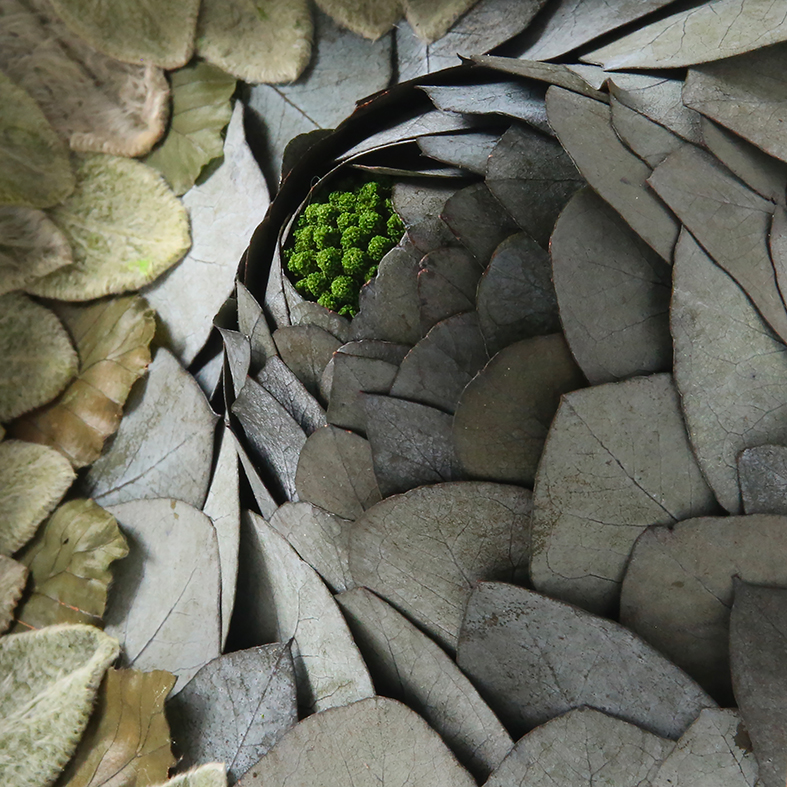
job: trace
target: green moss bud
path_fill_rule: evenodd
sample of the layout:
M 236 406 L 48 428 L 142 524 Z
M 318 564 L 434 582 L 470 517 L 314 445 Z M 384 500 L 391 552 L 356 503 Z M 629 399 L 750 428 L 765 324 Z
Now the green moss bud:
M 372 265 L 368 270 L 366 276 L 366 282 L 370 281 L 377 273 L 378 269 L 378 265 Z
M 317 225 L 319 222 L 319 217 L 321 205 L 314 203 L 306 206 L 300 217 L 304 219 L 304 226 L 309 225 Z
M 315 227 L 313 234 L 314 244 L 319 251 L 330 247 L 338 246 L 340 239 L 340 234 L 337 230 L 330 227 L 323 226 Z
M 337 302 L 334 296 L 329 292 L 325 292 L 319 296 L 317 300 L 318 304 L 322 306 L 331 310 L 335 311 L 339 308 L 339 304 Z
M 380 214 L 377 211 L 365 210 L 358 214 L 358 228 L 365 234 L 371 236 L 376 234 L 381 227 L 382 223 Z
M 392 241 L 388 238 L 380 235 L 375 235 L 369 242 L 367 249 L 368 257 L 374 262 L 379 263 L 383 257 L 394 245 Z
M 364 239 L 364 235 L 360 228 L 351 226 L 344 231 L 341 236 L 341 245 L 344 250 L 347 250 L 354 247 L 359 247 L 362 243 Z
M 303 277 L 307 276 L 316 269 L 316 265 L 313 252 L 305 251 L 293 253 L 287 264 L 288 269 L 297 275 Z
M 342 259 L 342 265 L 344 272 L 348 275 L 358 279 L 362 278 L 368 265 L 368 260 L 364 252 L 358 248 L 351 248 L 344 252 Z
M 308 283 L 308 279 L 301 279 L 296 281 L 294 286 L 297 292 L 307 299 L 311 297 L 312 293 Z
M 318 297 L 322 294 L 328 291 L 328 281 L 324 273 L 319 270 L 308 275 L 306 279 L 309 290 L 314 297 Z
M 332 247 L 318 252 L 315 258 L 317 266 L 325 275 L 329 281 L 343 273 L 342 260 L 342 253 L 338 248 Z
M 336 223 L 339 231 L 343 233 L 347 229 L 352 226 L 358 226 L 358 214 L 353 212 L 347 212 L 338 216 Z
M 339 315 L 351 319 L 357 314 L 358 310 L 355 306 L 349 305 L 344 305 L 338 311 Z
M 315 243 L 314 236 L 316 228 L 312 225 L 307 225 L 295 231 L 294 235 L 295 239 L 294 247 L 295 251 L 303 251 L 315 249 Z
M 340 304 L 352 304 L 357 300 L 359 285 L 350 277 L 345 275 L 336 277 L 331 284 L 331 292 Z
M 335 206 L 328 204 L 318 204 L 316 213 L 319 225 L 327 227 L 335 224 L 336 218 L 340 215 L 340 211 Z
M 329 195 L 329 202 L 337 208 L 342 213 L 354 212 L 356 203 L 356 197 L 352 192 L 346 191 L 336 191 Z
M 397 214 L 393 213 L 387 220 L 386 227 L 388 237 L 396 244 L 401 238 L 405 229 L 404 224 Z

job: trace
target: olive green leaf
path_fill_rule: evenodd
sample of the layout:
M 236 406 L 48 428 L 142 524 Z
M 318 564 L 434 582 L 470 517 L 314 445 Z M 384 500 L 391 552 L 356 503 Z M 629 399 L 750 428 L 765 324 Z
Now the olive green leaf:
M 192 56 L 199 0 L 129 0 L 117 3 L 93 3 L 82 0 L 52 0 L 52 6 L 71 31 L 101 52 L 122 62 L 152 64 L 171 69 L 184 65 Z
M 15 440 L 5 440 L 0 445 L 0 523 L 0 554 L 10 555 L 23 546 L 33 535 L 38 525 L 56 506 L 75 478 L 75 474 L 68 461 L 56 451 L 48 447 Z
M 97 51 L 70 30 L 54 12 L 48 0 L 0 0 L 0 15 L 5 23 L 0 28 L 0 69 L 35 100 L 56 132 L 73 150 L 101 152 L 127 156 L 145 155 L 164 131 L 168 114 L 169 88 L 163 70 L 154 66 L 135 63 L 122 63 Z
M 0 675 L 4 676 L 0 689 L 0 782 L 17 787 L 40 787 L 51 783 L 70 758 L 88 721 L 93 701 L 104 673 L 119 654 L 119 646 L 116 640 L 93 626 L 81 625 L 51 626 L 39 631 L 0 637 Z
M 23 207 L 7 207 L 0 207 L 0 295 L 21 288 L 38 278 L 73 262 L 69 243 L 63 234 L 41 210 Z
M 295 81 L 309 62 L 313 29 L 311 14 L 307 0 L 264 0 L 250 3 L 243 0 L 201 0 L 196 46 L 198 55 L 248 83 L 274 83 Z
M 155 171 L 137 161 L 99 154 L 75 155 L 77 187 L 73 195 L 48 213 L 70 241 L 75 263 L 38 280 L 26 290 L 38 296 L 81 301 L 138 288 L 156 278 L 184 255 L 190 244 L 187 211 Z
M 145 787 L 166 778 L 167 772 L 176 762 L 170 748 L 170 732 L 164 711 L 165 700 L 175 682 L 175 677 L 166 671 L 158 670 L 147 672 L 131 669 L 109 669 L 101 684 L 92 716 L 74 756 L 57 782 L 57 787 Z
M 59 138 L 33 99 L 0 71 L 0 100 L 3 110 L 0 120 L 0 205 L 14 205 L 38 208 L 49 207 L 60 202 L 73 192 L 76 184 L 68 157 L 67 148 Z
M 169 74 L 172 87 L 172 117 L 166 136 L 159 146 L 144 159 L 147 164 L 160 172 L 177 195 L 184 194 L 194 184 L 203 168 L 212 160 L 222 155 L 223 144 L 222 131 L 229 122 L 232 112 L 230 99 L 235 89 L 236 81 L 221 70 L 207 63 L 197 61 Z
M 407 20 L 418 37 L 425 42 L 430 43 L 442 37 L 462 15 L 472 7 L 479 0 L 401 0 L 404 12 Z
M 223 763 L 208 763 L 176 776 L 156 787 L 227 787 L 226 767 Z
M 28 575 L 27 568 L 20 563 L 4 555 L 0 555 L 0 634 L 5 631 L 13 617 L 13 610 L 22 594 Z
M 24 416 L 13 424 L 13 435 L 22 439 L 52 446 L 62 453 L 76 468 L 91 464 L 100 456 L 105 439 L 117 430 L 127 396 L 134 382 L 143 375 L 150 361 L 149 345 L 155 333 L 155 314 L 140 296 L 124 296 L 84 306 L 69 304 L 55 304 L 54 308 L 74 340 L 79 357 L 79 370 L 76 378 L 55 401 Z
M 30 570 L 32 588 L 17 608 L 15 632 L 27 628 L 38 628 L 57 623 L 99 623 L 106 605 L 107 589 L 112 577 L 109 567 L 112 562 L 127 555 L 128 547 L 114 517 L 91 500 L 79 499 L 69 501 L 60 506 L 41 528 L 34 538 L 15 557 Z
M 67 333 L 56 316 L 48 309 L 19 293 L 9 293 L 0 297 L 0 358 L 4 359 L 0 367 L 0 422 L 6 422 L 49 401 L 63 389 L 76 372 L 78 359 Z
M 317 6 L 342 26 L 358 34 L 374 41 L 390 30 L 402 15 L 401 0 L 316 0 Z

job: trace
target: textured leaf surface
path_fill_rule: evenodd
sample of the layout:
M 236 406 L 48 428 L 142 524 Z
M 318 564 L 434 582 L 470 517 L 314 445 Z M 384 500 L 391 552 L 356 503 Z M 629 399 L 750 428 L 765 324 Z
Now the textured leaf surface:
M 671 306 L 671 327 L 675 345 L 675 377 L 692 443 L 702 470 L 720 503 L 733 514 L 740 510 L 740 493 L 736 463 L 738 454 L 746 447 L 785 439 L 787 432 L 783 412 L 787 399 L 787 387 L 783 384 L 787 373 L 787 352 L 783 344 L 770 332 L 745 294 L 725 272 L 715 265 L 688 233 L 683 232 L 676 248 L 673 296 Z M 707 336 L 713 336 L 712 346 L 706 343 Z
M 19 438 L 55 447 L 77 468 L 91 464 L 100 456 L 106 438 L 115 433 L 122 417 L 123 407 L 134 382 L 144 374 L 150 361 L 149 345 L 155 333 L 155 316 L 143 299 L 137 296 L 128 296 L 101 301 L 90 305 L 54 304 L 55 310 L 74 342 L 79 358 L 77 377 L 55 401 L 26 415 L 14 424 L 13 431 Z
M 143 672 L 130 669 L 109 669 L 101 685 L 91 718 L 74 756 L 57 783 L 63 787 L 114 787 L 118 785 L 135 784 L 141 787 L 163 779 L 176 761 L 170 749 L 170 730 L 164 711 L 164 701 L 175 682 L 175 677 L 164 671 Z
M 513 746 L 511 738 L 480 697 L 472 685 L 440 647 L 422 633 L 391 606 L 364 587 L 339 594 L 337 599 L 365 658 L 370 663 L 377 691 L 404 702 L 418 712 L 438 732 L 460 761 L 479 779 L 486 779 Z
M 236 781 L 297 722 L 295 678 L 289 645 L 276 643 L 224 655 L 204 666 L 178 695 L 167 702 L 167 714 L 171 725 L 173 741 L 182 757 L 177 768 L 182 771 L 199 763 L 213 760 L 225 762 L 230 780 Z
M 787 514 L 787 447 L 778 445 L 763 445 L 745 449 L 738 456 L 738 470 L 743 508 L 746 514 L 766 513 L 777 514 Z
M 686 674 L 623 626 L 556 600 L 517 587 L 496 582 L 479 582 L 469 599 L 460 634 L 457 661 L 515 737 L 563 712 L 586 705 L 630 722 L 663 737 L 677 739 L 703 708 L 715 704 Z
M 184 365 L 189 365 L 207 339 L 212 327 L 213 317 L 233 290 L 238 264 L 254 229 L 264 214 L 269 200 L 264 179 L 245 141 L 243 126 L 244 106 L 237 101 L 226 135 L 223 162 L 207 181 L 190 189 L 182 199 L 190 218 L 193 236 L 192 247 L 180 264 L 143 293 L 158 313 L 168 344 Z
M 275 398 L 296 421 L 308 436 L 326 424 L 326 414 L 319 402 L 305 387 L 280 357 L 274 356 L 269 359 L 262 370 L 255 377 L 265 390 Z
M 588 380 L 593 384 L 609 382 L 643 373 L 665 371 L 671 367 L 672 343 L 669 328 L 670 270 L 652 249 L 648 247 L 608 205 L 590 190 L 583 190 L 573 197 L 559 218 L 551 239 L 552 270 L 563 329 L 571 351 Z
M 392 699 L 374 697 L 314 715 L 298 725 L 265 757 L 253 766 L 239 783 L 239 787 L 275 784 L 290 779 L 305 784 L 319 783 L 327 787 L 340 787 L 349 781 L 356 787 L 393 787 L 406 784 L 410 787 L 473 787 L 475 781 L 458 763 L 437 734 L 415 713 Z
M 77 355 L 65 330 L 55 314 L 45 307 L 18 293 L 8 293 L 0 297 L 0 355 L 4 360 L 0 372 L 0 422 L 6 422 L 49 401 L 62 390 L 77 371 Z
M 173 497 L 201 508 L 208 490 L 213 450 L 213 440 L 216 418 L 197 383 L 167 350 L 160 346 L 151 365 L 143 387 L 136 388 L 128 403 L 126 414 L 110 447 L 88 470 L 81 482 L 81 489 L 104 506 L 144 498 Z
M 613 612 L 628 557 L 638 536 L 650 524 L 671 524 L 691 516 L 714 512 L 715 502 L 691 450 L 672 378 L 667 373 L 591 387 L 565 396 L 552 424 L 536 478 L 534 497 L 532 579 L 536 589 L 602 614 Z
M 84 154 L 74 158 L 77 181 L 76 190 L 66 200 L 49 211 L 49 216 L 64 233 L 71 244 L 74 263 L 38 279 L 27 290 L 38 296 L 82 301 L 139 288 L 157 277 L 181 258 L 190 246 L 187 212 L 154 170 L 136 161 L 98 154 Z
M 75 177 L 70 164 L 66 147 L 58 137 L 36 103 L 24 89 L 18 86 L 3 74 L 0 74 L 0 99 L 4 107 L 0 130 L 2 134 L 2 146 L 0 150 L 0 205 L 15 205 L 33 208 L 43 208 L 57 204 L 74 191 Z
M 282 642 L 292 639 L 292 650 L 299 706 L 313 712 L 347 704 L 374 694 L 371 679 L 333 597 L 313 569 L 301 560 L 285 540 L 258 515 L 247 511 L 245 525 L 251 538 L 245 559 L 253 572 L 247 575 L 246 600 L 257 608 L 251 612 L 257 620 L 246 621 L 250 636 Z
M 655 167 L 662 163 L 667 156 L 684 146 L 684 141 L 678 136 L 652 120 L 627 106 L 612 94 L 610 101 L 612 126 L 620 139 L 635 153 L 651 167 Z
M 23 546 L 34 534 L 39 524 L 56 506 L 70 486 L 75 477 L 74 471 L 61 455 L 49 448 L 15 440 L 0 441 L 0 521 L 4 522 L 0 534 L 0 555 L 11 555 Z
M 780 557 L 787 534 L 787 518 L 768 515 L 746 516 L 711 517 L 687 520 L 668 528 L 654 526 L 641 535 L 633 550 L 621 591 L 621 620 L 684 669 L 724 703 L 731 702 L 728 648 L 730 608 L 733 600 L 733 579 L 735 575 L 747 583 L 787 586 L 787 573 Z
M 21 596 L 27 580 L 28 572 L 24 565 L 4 555 L 0 555 L 0 634 L 6 631 L 13 617 L 15 607 Z
M 227 787 L 228 784 L 225 763 L 208 763 L 194 768 L 182 774 L 177 775 L 157 787 L 164 787 L 169 784 L 171 787 Z
M 487 787 L 514 787 L 524 784 L 534 787 L 571 787 L 579 783 L 591 784 L 601 779 L 616 787 L 639 787 L 648 784 L 665 756 L 673 749 L 673 743 L 627 722 L 614 718 L 591 708 L 573 710 L 538 727 L 520 740 L 486 783 Z
M 175 194 L 182 195 L 192 187 L 203 169 L 210 161 L 222 155 L 223 143 L 222 132 L 230 120 L 232 113 L 230 99 L 235 89 L 235 79 L 208 63 L 198 61 L 170 73 L 170 80 L 172 88 L 172 110 L 166 136 L 160 145 L 145 158 L 145 163 L 159 171 L 170 185 Z
M 526 580 L 530 540 L 531 492 L 518 487 L 478 482 L 463 482 L 421 487 L 382 501 L 371 509 L 353 526 L 350 543 L 350 567 L 356 583 L 374 591 L 416 621 L 443 646 L 455 650 L 464 607 L 476 581 L 481 579 Z
M 93 701 L 105 671 L 118 655 L 118 642 L 91 625 L 50 626 L 41 631 L 5 636 L 0 639 L 0 672 L 4 677 L 0 701 L 0 777 L 8 784 L 20 787 L 35 787 L 52 782 L 71 756 L 88 721 Z
M 320 0 L 317 4 L 322 11 L 330 16 L 340 25 L 361 36 L 375 40 L 387 32 L 400 18 L 402 14 L 401 0 L 385 0 L 381 2 L 373 0 L 359 0 L 355 2 L 347 2 L 347 0 Z
M 107 509 L 118 521 L 129 543 L 129 556 L 115 568 L 115 579 L 105 615 L 106 630 L 122 642 L 125 664 L 144 670 L 165 669 L 177 676 L 175 691 L 179 691 L 203 665 L 220 655 L 220 570 L 216 535 L 209 518 L 194 508 L 178 500 L 161 498 L 153 500 L 138 500 L 111 506 Z
M 31 579 L 28 592 L 16 611 L 17 631 L 60 623 L 85 623 L 99 625 L 106 605 L 108 587 L 112 579 L 110 564 L 128 555 L 128 546 L 113 516 L 91 500 L 78 499 L 69 501 L 60 506 L 38 531 L 35 536 L 17 555 L 17 559 L 29 569 Z
M 436 160 L 483 175 L 486 171 L 487 160 L 500 137 L 495 133 L 479 131 L 462 134 L 426 136 L 420 138 L 417 143 L 424 154 Z
M 316 395 L 320 378 L 325 367 L 335 351 L 341 346 L 342 342 L 326 330 L 315 325 L 294 326 L 279 327 L 273 334 L 273 339 L 283 361 L 310 392 Z

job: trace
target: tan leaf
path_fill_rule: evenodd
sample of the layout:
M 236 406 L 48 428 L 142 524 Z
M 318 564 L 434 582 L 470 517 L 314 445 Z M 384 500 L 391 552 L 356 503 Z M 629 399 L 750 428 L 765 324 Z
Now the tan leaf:
M 105 439 L 117 430 L 125 401 L 134 382 L 143 375 L 150 361 L 149 345 L 155 333 L 155 315 L 140 296 L 128 296 L 98 302 L 90 305 L 58 304 L 55 308 L 76 344 L 80 365 L 77 377 L 58 399 L 15 422 L 12 433 L 19 438 L 52 446 L 61 452 L 77 468 L 92 464 L 101 453 Z
M 407 20 L 418 37 L 429 44 L 445 35 L 459 17 L 460 17 L 479 0 L 401 0 Z
M 91 500 L 77 499 L 65 503 L 57 509 L 36 535 L 16 557 L 23 564 L 30 569 L 32 589 L 17 609 L 15 631 L 42 627 L 57 623 L 99 623 L 106 605 L 107 589 L 112 577 L 109 567 L 112 562 L 128 555 L 128 547 L 114 517 Z
M 107 673 L 99 689 L 96 706 L 87 728 L 74 756 L 58 781 L 56 787 L 145 787 L 165 779 L 168 771 L 176 762 L 170 750 L 170 732 L 164 711 L 164 701 L 175 683 L 175 677 L 166 671 L 143 672 L 132 669 L 111 669 Z
M 13 616 L 13 611 L 15 606 L 22 594 L 28 573 L 25 566 L 10 558 L 0 555 L 0 634 L 5 631 Z
M 360 35 L 375 41 L 389 31 L 402 16 L 401 0 L 315 0 L 318 7 L 340 25 Z

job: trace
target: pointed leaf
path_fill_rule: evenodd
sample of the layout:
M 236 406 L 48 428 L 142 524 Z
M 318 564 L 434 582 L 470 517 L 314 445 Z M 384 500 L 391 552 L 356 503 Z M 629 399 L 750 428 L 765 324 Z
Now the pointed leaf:
M 225 763 L 209 763 L 200 766 L 178 775 L 157 786 L 158 787 L 165 787 L 168 785 L 171 787 L 227 787 L 228 782 L 227 777 Z
M 160 670 L 147 673 L 129 669 L 110 669 L 104 677 L 90 721 L 75 754 L 57 783 L 58 787 L 101 787 L 124 784 L 147 785 L 164 778 L 176 761 L 171 752 L 169 726 L 164 714 L 164 701 L 175 682 L 175 676 Z
M 213 435 L 217 419 L 196 382 L 164 348 L 159 347 L 143 386 L 136 388 L 129 400 L 126 414 L 110 447 L 88 470 L 82 480 L 81 489 L 103 506 L 144 498 L 173 497 L 199 507 L 203 505 L 208 488 L 213 450 Z
M 182 771 L 201 762 L 216 760 L 226 763 L 229 778 L 234 782 L 276 743 L 288 729 L 297 723 L 295 676 L 289 645 L 276 643 L 224 655 L 204 666 L 177 696 L 167 702 L 167 715 L 170 721 L 173 740 L 182 756 L 177 769 Z
M 660 164 L 672 153 L 684 146 L 684 141 L 678 136 L 652 120 L 627 106 L 613 95 L 610 99 L 611 115 L 611 123 L 618 137 L 635 153 L 651 167 L 656 167 Z
M 667 738 L 677 739 L 704 707 L 715 707 L 713 700 L 681 670 L 627 629 L 610 620 L 519 587 L 496 582 L 479 582 L 469 599 L 459 639 L 457 661 L 515 737 L 571 709 L 587 705 Z
M 402 14 L 401 0 L 362 0 L 350 3 L 345 0 L 320 0 L 316 3 L 322 11 L 330 16 L 340 25 L 361 36 L 375 40 L 390 30 L 393 25 L 399 20 Z
M 480 482 L 461 482 L 422 487 L 386 499 L 369 510 L 353 526 L 350 544 L 350 567 L 356 583 L 374 591 L 413 619 L 445 648 L 455 650 L 464 607 L 476 581 L 481 579 L 526 580 L 530 544 L 531 492 L 518 487 Z
M 56 623 L 84 623 L 99 624 L 105 610 L 108 587 L 112 579 L 110 564 L 128 555 L 128 546 L 114 518 L 91 500 L 78 499 L 69 501 L 60 506 L 42 526 L 31 541 L 16 555 L 17 559 L 29 569 L 31 579 L 28 592 L 16 611 L 16 632 L 31 628 L 39 629 Z
M 209 518 L 196 509 L 178 500 L 163 498 L 152 500 L 139 500 L 110 506 L 106 509 L 117 519 L 129 542 L 129 556 L 115 568 L 115 579 L 105 615 L 106 631 L 121 639 L 125 664 L 144 670 L 165 669 L 179 677 L 174 690 L 179 691 L 203 665 L 219 655 L 220 641 L 220 569 L 216 534 Z
M 76 378 L 55 401 L 24 416 L 13 425 L 13 433 L 19 438 L 55 447 L 77 468 L 91 464 L 100 456 L 106 438 L 115 433 L 121 420 L 124 405 L 132 386 L 145 372 L 150 362 L 149 345 L 155 333 L 155 315 L 143 299 L 137 296 L 125 296 L 101 301 L 91 305 L 55 304 L 56 312 L 71 335 L 79 356 L 79 367 Z
M 13 618 L 15 607 L 22 595 L 27 580 L 28 572 L 24 565 L 4 555 L 0 555 L 0 633 L 4 633 Z
M 238 440 L 236 434 L 236 446 L 243 473 L 243 477 L 247 482 L 258 509 L 263 516 L 270 517 L 276 510 L 277 504 L 266 485 L 261 478 L 250 458 Z
M 0 521 L 4 524 L 0 530 L 0 555 L 11 555 L 23 546 L 34 534 L 38 526 L 55 508 L 74 480 L 75 474 L 68 461 L 52 449 L 17 440 L 3 440 L 0 444 Z
M 499 139 L 499 135 L 494 133 L 480 131 L 462 134 L 426 136 L 419 138 L 418 144 L 423 153 L 433 159 L 465 169 L 482 176 L 486 172 L 487 160 Z
M 453 25 L 477 0 L 438 0 L 434 2 L 427 0 L 401 0 L 404 12 L 408 22 L 418 37 L 427 42 L 435 41 L 445 35 Z
M 311 394 L 317 394 L 319 380 L 326 365 L 336 350 L 341 346 L 342 342 L 327 331 L 314 325 L 279 327 L 273 334 L 273 340 L 282 359 Z
M 120 652 L 117 641 L 93 626 L 81 625 L 48 627 L 40 631 L 4 636 L 0 639 L 0 672 L 4 677 L 0 700 L 0 776 L 5 783 L 17 787 L 36 787 L 52 783 L 72 755 L 88 721 L 94 698 L 104 673 Z
M 227 132 L 223 162 L 207 181 L 190 189 L 183 198 L 183 203 L 188 210 L 193 230 L 193 246 L 180 264 L 164 278 L 145 290 L 144 295 L 158 312 L 170 346 L 184 365 L 190 364 L 206 340 L 212 328 L 213 317 L 232 291 L 239 262 L 254 229 L 267 208 L 268 194 L 264 179 L 245 141 L 243 127 L 244 106 L 237 101 Z
M 71 196 L 49 211 L 49 216 L 68 238 L 72 248 L 74 263 L 36 280 L 26 289 L 37 296 L 82 301 L 139 288 L 159 276 L 182 257 L 190 245 L 187 212 L 156 172 L 137 161 L 98 154 L 73 156 L 78 185 Z
M 273 396 L 296 421 L 307 435 L 326 425 L 326 413 L 315 398 L 309 392 L 286 364 L 279 357 L 275 356 L 269 359 L 262 370 L 255 377 L 265 390 Z
M 236 286 L 236 290 L 239 330 L 249 339 L 251 347 L 251 362 L 250 369 L 252 374 L 256 374 L 259 370 L 263 368 L 268 359 L 277 354 L 275 344 L 272 339 L 271 333 L 261 306 L 250 292 L 242 283 L 238 282 Z
M 239 394 L 248 375 L 251 361 L 251 349 L 249 339 L 240 332 L 220 327 L 218 329 L 221 336 L 224 349 L 224 356 L 231 383 L 231 394 L 235 397 Z
M 685 518 L 715 511 L 715 501 L 693 456 L 671 375 L 661 374 L 588 388 L 565 396 L 551 427 L 536 479 L 534 494 L 533 554 L 530 567 L 533 584 L 539 590 L 602 614 L 613 613 L 630 551 L 639 535 L 651 524 L 671 524 Z
M 769 330 L 745 294 L 723 270 L 714 264 L 689 234 L 684 231 L 676 248 L 673 296 L 671 306 L 671 326 L 675 347 L 675 377 L 692 444 L 703 472 L 720 503 L 733 514 L 740 510 L 740 494 L 736 462 L 738 454 L 745 448 L 767 442 L 777 442 L 787 438 L 787 431 L 780 413 L 787 399 L 787 349 Z M 704 341 L 708 335 L 714 336 L 712 352 Z
M 6 422 L 51 400 L 62 390 L 77 371 L 78 359 L 67 333 L 54 313 L 20 293 L 8 293 L 0 297 L 0 356 L 5 359 L 0 369 L 0 422 Z
M 738 469 L 743 507 L 746 514 L 766 513 L 787 515 L 787 447 L 776 445 L 763 445 L 745 449 L 738 456 Z

